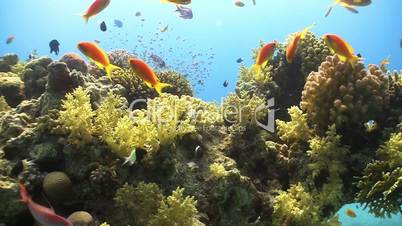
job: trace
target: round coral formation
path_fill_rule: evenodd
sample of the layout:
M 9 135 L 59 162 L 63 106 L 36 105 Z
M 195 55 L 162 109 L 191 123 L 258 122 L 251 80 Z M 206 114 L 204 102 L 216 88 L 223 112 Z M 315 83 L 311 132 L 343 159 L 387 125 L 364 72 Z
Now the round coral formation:
M 67 65 L 70 70 L 70 71 L 75 70 L 76 70 L 85 74 L 88 72 L 88 67 L 86 63 L 83 58 L 79 55 L 74 53 L 66 53 L 59 61 L 67 64 Z
M 373 65 L 371 65 L 365 70 L 363 63 L 359 62 L 356 64 L 354 69 L 348 64 L 340 61 L 338 57 L 327 57 L 326 61 L 321 64 L 318 72 L 312 72 L 308 77 L 302 95 L 302 100 L 300 104 L 302 110 L 306 111 L 310 122 L 314 124 L 317 130 L 321 132 L 326 131 L 329 125 L 336 124 L 338 128 L 356 125 L 361 125 L 369 120 L 383 120 L 385 110 L 389 104 L 388 81 L 380 69 Z
M 67 218 L 73 225 L 74 226 L 94 226 L 96 225 L 92 215 L 85 211 L 77 211 L 73 213 Z
M 55 171 L 46 175 L 43 182 L 43 189 L 46 195 L 49 199 L 49 200 L 53 201 L 57 203 L 62 203 L 71 199 L 72 195 L 72 183 L 70 179 L 65 173 L 57 171 Z

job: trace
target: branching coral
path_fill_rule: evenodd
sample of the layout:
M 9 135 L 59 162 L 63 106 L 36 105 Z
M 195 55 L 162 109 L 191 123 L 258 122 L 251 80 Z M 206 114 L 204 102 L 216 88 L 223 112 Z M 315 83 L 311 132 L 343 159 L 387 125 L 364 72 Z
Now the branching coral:
M 189 96 L 184 96 L 180 97 L 168 94 L 162 96 L 157 98 L 148 100 L 147 105 L 147 110 L 135 110 L 129 113 L 123 106 L 123 99 L 111 92 L 96 112 L 95 122 L 95 126 L 98 136 L 110 146 L 112 150 L 121 157 L 128 157 L 133 150 L 138 148 L 147 150 L 151 155 L 157 151 L 160 145 L 167 146 L 171 145 L 179 138 L 186 134 L 200 130 L 206 127 L 219 125 L 221 119 L 219 109 L 216 105 L 210 104 Z
M 114 199 L 118 207 L 122 208 L 122 211 L 127 211 L 128 216 L 130 221 L 134 223 L 133 225 L 147 225 L 150 220 L 157 212 L 161 205 L 161 203 L 164 198 L 161 190 L 157 184 L 151 183 L 147 183 L 141 182 L 136 187 L 126 184 L 117 191 Z
M 393 133 L 390 138 L 377 152 L 377 160 L 368 164 L 357 186 L 360 190 L 357 196 L 357 201 L 364 203 L 368 207 L 370 212 L 380 217 L 389 216 L 393 214 L 402 212 L 401 205 L 402 207 L 402 133 Z
M 158 226 L 162 225 L 167 226 L 174 226 L 178 225 L 189 226 L 203 225 L 197 220 L 196 216 L 198 212 L 196 207 L 197 201 L 192 197 L 184 197 L 184 189 L 177 188 L 176 190 L 172 192 L 172 195 L 163 200 L 159 209 L 158 210 L 157 214 L 153 217 L 149 223 L 150 226 Z
M 275 97 L 278 109 L 276 116 L 277 118 L 283 120 L 287 119 L 287 114 L 286 109 L 292 106 L 299 104 L 301 91 L 302 91 L 305 83 L 305 79 L 310 72 L 317 69 L 321 63 L 329 54 L 329 50 L 324 44 L 322 40 L 315 37 L 314 34 L 309 32 L 305 39 L 301 40 L 296 53 L 294 61 L 291 64 L 286 61 L 286 45 L 278 44 L 276 52 L 272 59 L 268 61 L 267 65 L 264 69 L 262 75 L 256 75 L 251 71 L 241 67 L 239 81 L 237 84 L 237 93 L 243 92 L 249 95 L 258 96 L 267 99 Z M 254 50 L 254 57 L 255 58 L 257 50 Z
M 80 87 L 73 91 L 73 93 L 66 94 L 66 98 L 63 102 L 62 106 L 64 110 L 60 111 L 59 122 L 66 127 L 66 129 L 70 131 L 69 139 L 71 143 L 79 146 L 89 142 L 92 140 L 93 122 L 92 124 L 94 113 L 91 107 L 90 99 L 89 95 L 87 91 Z
M 317 136 L 310 140 L 310 148 L 307 152 L 310 158 L 310 162 L 309 167 L 312 172 L 313 187 L 317 188 L 318 195 L 316 202 L 320 207 L 327 207 L 331 206 L 335 209 L 340 207 L 343 196 L 342 193 L 343 183 L 341 178 L 346 169 L 345 159 L 348 152 L 348 148 L 342 146 L 340 140 L 341 136 L 337 135 L 335 126 L 333 125 L 328 130 L 325 137 L 322 138 Z
M 209 170 L 211 174 L 212 178 L 217 179 L 219 179 L 228 175 L 228 173 L 225 168 L 223 164 L 219 163 L 214 163 L 209 166 Z
M 292 107 L 288 109 L 288 112 L 291 117 L 291 121 L 287 122 L 279 120 L 276 120 L 278 132 L 279 137 L 288 144 L 290 144 L 302 141 L 306 142 L 310 137 L 312 133 L 312 132 L 309 127 L 307 121 L 307 117 L 298 107 L 294 106 L 292 106 Z
M 341 62 L 337 56 L 327 58 L 321 65 L 318 72 L 312 72 L 308 77 L 302 95 L 302 100 L 300 104 L 302 110 L 306 111 L 309 119 L 320 133 L 324 132 L 330 124 L 336 124 L 338 129 L 345 127 L 356 125 L 360 126 L 369 120 L 380 120 L 385 110 L 389 103 L 388 84 L 388 80 L 376 66 L 370 65 L 366 71 L 364 65 L 360 62 L 356 64 L 354 70 L 345 63 Z
M 319 208 L 314 202 L 313 197 L 307 192 L 305 190 L 301 184 L 297 184 L 299 185 L 294 185 L 289 188 L 288 191 L 280 191 L 278 196 L 275 197 L 274 201 L 273 224 L 275 226 L 287 225 L 308 226 L 313 226 L 320 225 Z

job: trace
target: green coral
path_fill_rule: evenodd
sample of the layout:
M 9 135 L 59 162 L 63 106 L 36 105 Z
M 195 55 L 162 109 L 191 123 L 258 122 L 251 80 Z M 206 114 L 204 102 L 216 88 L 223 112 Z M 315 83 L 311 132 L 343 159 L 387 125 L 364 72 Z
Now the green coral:
M 122 187 L 117 190 L 114 200 L 119 208 L 128 213 L 129 221 L 133 223 L 133 225 L 147 225 L 150 219 L 154 217 L 161 205 L 161 203 L 164 198 L 161 190 L 157 184 L 140 182 L 136 187 L 126 184 Z
M 402 205 L 402 133 L 393 133 L 390 138 L 377 152 L 377 159 L 373 162 L 368 164 L 363 173 L 363 175 L 357 185 L 360 190 L 357 196 L 357 201 L 364 203 L 368 207 L 370 212 L 378 216 L 382 217 L 386 216 L 390 217 L 391 214 L 402 213 L 401 205 Z
M 335 209 L 341 206 L 343 198 L 342 188 L 343 188 L 342 176 L 346 170 L 346 164 L 345 164 L 347 153 L 349 152 L 348 148 L 341 145 L 341 136 L 336 134 L 336 129 L 333 124 L 326 133 L 326 136 L 322 138 L 317 136 L 310 140 L 310 150 L 307 151 L 310 161 L 309 167 L 312 172 L 311 175 L 312 179 L 315 183 L 313 185 L 316 189 L 318 193 L 316 202 L 319 206 L 326 207 L 331 206 Z M 318 185 L 323 184 L 321 188 Z M 326 177 L 322 175 L 329 175 Z
M 175 226 L 179 225 L 184 226 L 189 226 L 204 225 L 200 223 L 196 217 L 198 212 L 197 207 L 196 209 L 197 202 L 194 198 L 189 196 L 185 197 L 183 193 L 184 189 L 178 188 L 171 193 L 173 194 L 162 201 L 157 213 L 151 220 L 149 223 L 150 226 L 158 226 L 162 225 L 167 226 Z
M 318 72 L 312 72 L 308 77 L 302 94 L 301 109 L 307 112 L 308 118 L 315 126 L 318 132 L 322 133 L 327 129 L 329 125 L 336 124 L 338 129 L 354 126 L 360 126 L 369 120 L 381 120 L 389 103 L 388 84 L 388 79 L 383 75 L 382 71 L 375 66 L 371 64 L 366 71 L 362 62 L 357 62 L 354 70 L 348 64 L 341 62 L 337 56 L 327 58 L 321 65 Z
M 93 124 L 93 117 L 95 114 L 91 107 L 90 98 L 87 90 L 84 90 L 81 86 L 72 92 L 66 95 L 66 99 L 62 101 L 62 106 L 63 110 L 60 111 L 59 122 L 70 132 L 69 137 L 69 141 L 73 144 L 80 146 L 91 141 L 92 140 Z
M 301 111 L 297 106 L 293 106 L 288 109 L 288 113 L 291 117 L 291 121 L 287 122 L 280 120 L 276 120 L 279 138 L 284 141 L 288 144 L 296 143 L 302 141 L 307 142 L 310 137 L 312 133 L 312 132 L 309 127 L 307 122 L 307 118 L 306 114 Z

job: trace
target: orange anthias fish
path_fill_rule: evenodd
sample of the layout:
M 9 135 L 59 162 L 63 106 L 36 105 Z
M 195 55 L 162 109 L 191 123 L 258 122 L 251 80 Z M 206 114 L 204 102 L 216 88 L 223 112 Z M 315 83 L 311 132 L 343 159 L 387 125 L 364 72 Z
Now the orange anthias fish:
M 292 63 L 294 57 L 300 40 L 304 39 L 309 30 L 311 30 L 315 25 L 316 24 L 312 24 L 304 29 L 303 31 L 296 33 L 296 34 L 289 43 L 287 47 L 286 54 L 286 58 L 288 63 Z
M 357 215 L 352 209 L 347 209 L 346 214 L 350 217 L 354 218 L 358 216 Z
M 92 4 L 82 16 L 86 22 L 87 24 L 89 19 L 89 18 L 98 14 L 102 11 L 110 4 L 110 0 L 95 0 Z
M 161 0 L 161 2 L 166 3 L 173 3 L 181 5 L 187 5 L 191 3 L 191 0 Z
M 329 8 L 325 16 L 325 17 L 329 16 L 330 12 L 331 12 L 333 7 L 337 5 L 339 5 L 350 11 L 355 14 L 359 13 L 356 9 L 355 7 L 358 6 L 358 7 L 367 6 L 371 4 L 372 3 L 371 0 L 336 0 Z
M 341 61 L 345 62 L 349 62 L 351 64 L 352 68 L 354 68 L 356 63 L 360 58 L 354 54 L 354 51 L 350 44 L 337 35 L 333 34 L 324 34 L 323 39 L 333 53 L 337 54 Z
M 271 59 L 276 49 L 277 43 L 278 42 L 274 41 L 263 46 L 260 50 L 257 56 L 255 64 L 253 66 L 252 70 L 254 70 L 258 73 L 257 74 L 261 73 L 262 69 L 263 68 L 265 67 L 268 61 L 269 60 Z
M 96 44 L 91 42 L 82 42 L 78 43 L 78 49 L 86 56 L 92 61 L 100 68 L 105 70 L 108 76 L 111 77 L 112 75 L 112 71 L 115 70 L 120 69 L 120 68 L 110 63 L 108 55 Z
M 163 95 L 162 94 L 163 89 L 167 87 L 171 87 L 172 85 L 165 83 L 161 83 L 154 72 L 143 60 L 134 58 L 130 58 L 129 61 L 131 67 L 136 74 L 146 83 L 148 87 L 153 88 L 156 90 L 159 95 Z
M 20 190 L 21 201 L 26 204 L 30 212 L 37 222 L 41 224 L 41 225 L 54 226 L 73 226 L 73 224 L 68 220 L 56 214 L 53 209 L 43 206 L 33 201 L 25 186 L 21 183 L 19 184 Z

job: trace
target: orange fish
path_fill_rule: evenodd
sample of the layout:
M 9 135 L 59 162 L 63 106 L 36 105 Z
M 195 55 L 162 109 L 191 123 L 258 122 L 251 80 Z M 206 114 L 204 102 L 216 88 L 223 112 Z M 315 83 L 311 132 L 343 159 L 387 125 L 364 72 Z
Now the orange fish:
M 303 31 L 296 33 L 296 34 L 289 43 L 287 47 L 286 54 L 286 58 L 288 63 L 292 63 L 293 59 L 297 49 L 300 40 L 304 39 L 309 30 L 311 30 L 315 25 L 316 24 L 312 24 L 304 29 Z
M 86 22 L 87 24 L 89 19 L 89 18 L 98 14 L 102 11 L 110 4 L 110 0 L 95 0 L 92 4 L 82 16 Z
M 136 74 L 145 82 L 148 87 L 153 88 L 156 90 L 159 95 L 162 95 L 162 90 L 167 87 L 171 87 L 172 85 L 165 83 L 161 83 L 154 72 L 143 60 L 134 58 L 130 58 L 129 61 L 131 67 Z
M 356 63 L 360 58 L 354 54 L 354 51 L 350 44 L 337 35 L 333 34 L 325 34 L 322 38 L 331 50 L 331 52 L 337 54 L 341 61 L 345 62 L 349 62 L 351 64 L 352 68 L 354 68 Z
M 108 76 L 111 77 L 113 69 L 114 70 L 120 69 L 121 68 L 111 64 L 108 56 L 97 44 L 90 42 L 81 42 L 79 43 L 78 44 L 78 49 L 86 56 L 92 61 L 100 68 L 105 70 Z
M 257 56 L 255 64 L 253 66 L 253 71 L 254 69 L 257 73 L 257 74 L 261 73 L 262 69 L 263 68 L 265 67 L 268 61 L 269 60 L 271 59 L 275 51 L 277 44 L 276 40 L 263 46 L 260 50 Z
M 354 218 L 358 215 L 351 209 L 347 209 L 346 214 L 350 217 Z

